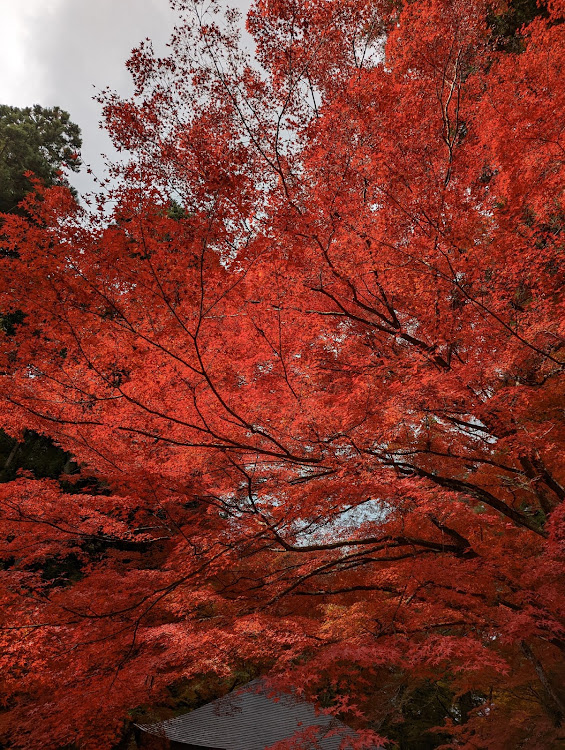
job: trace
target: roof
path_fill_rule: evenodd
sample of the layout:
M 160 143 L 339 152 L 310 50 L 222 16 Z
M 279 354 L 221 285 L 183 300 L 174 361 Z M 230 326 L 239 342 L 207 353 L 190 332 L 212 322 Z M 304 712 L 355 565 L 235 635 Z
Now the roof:
M 355 737 L 355 732 L 334 717 L 324 714 L 317 714 L 314 706 L 287 694 L 273 694 L 267 689 L 263 680 L 259 678 L 221 698 L 181 716 L 157 724 L 138 725 L 140 729 L 155 735 L 188 745 L 225 750 L 264 750 L 277 742 L 291 738 L 295 733 L 312 727 L 317 734 L 318 747 L 324 750 L 338 750 L 344 737 Z

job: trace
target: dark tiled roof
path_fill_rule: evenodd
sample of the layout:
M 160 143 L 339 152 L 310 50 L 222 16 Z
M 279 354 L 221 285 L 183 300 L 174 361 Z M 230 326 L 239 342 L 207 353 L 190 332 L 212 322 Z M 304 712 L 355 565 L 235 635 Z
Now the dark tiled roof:
M 355 733 L 340 721 L 328 715 L 317 715 L 314 706 L 286 694 L 270 697 L 261 680 L 255 680 L 244 687 L 182 716 L 156 724 L 139 726 L 143 731 L 189 745 L 226 750 L 264 750 L 275 743 L 291 737 L 297 732 L 312 727 L 318 728 L 318 747 L 324 750 L 338 750 L 341 742 L 345 736 L 353 737 Z M 335 731 L 339 732 L 330 736 L 325 736 Z

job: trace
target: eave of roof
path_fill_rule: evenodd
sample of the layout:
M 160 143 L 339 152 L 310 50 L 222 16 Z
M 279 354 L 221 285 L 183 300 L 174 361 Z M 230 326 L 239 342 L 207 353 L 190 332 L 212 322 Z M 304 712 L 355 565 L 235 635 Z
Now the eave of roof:
M 286 694 L 273 695 L 266 687 L 264 681 L 259 679 L 221 698 L 177 718 L 151 725 L 138 725 L 143 731 L 178 742 L 208 748 L 221 748 L 225 750 L 264 750 L 277 742 L 289 739 L 303 730 L 315 731 L 320 750 L 338 750 L 344 737 L 355 737 L 355 732 L 334 717 L 317 713 L 313 705 Z

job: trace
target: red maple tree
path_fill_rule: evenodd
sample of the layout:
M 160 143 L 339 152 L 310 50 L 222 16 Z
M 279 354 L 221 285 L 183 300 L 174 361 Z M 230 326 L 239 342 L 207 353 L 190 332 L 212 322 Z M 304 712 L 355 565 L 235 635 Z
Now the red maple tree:
M 559 680 L 565 646 L 563 554 L 565 548 L 563 380 L 564 73 L 565 43 L 562 2 L 553 2 L 521 32 L 519 53 L 497 49 L 487 18 L 502 9 L 478 0 L 419 0 L 405 5 L 359 0 L 257 0 L 247 19 L 257 47 L 255 65 L 239 50 L 234 17 L 187 2 L 174 2 L 186 20 L 173 35 L 169 57 L 158 58 L 145 42 L 128 62 L 137 89 L 132 99 L 103 95 L 108 131 L 129 160 L 115 167 L 113 184 L 94 206 L 80 208 L 64 188 L 41 189 L 25 201 L 26 216 L 4 217 L 0 310 L 24 312 L 24 322 L 1 340 L 2 428 L 15 436 L 24 427 L 50 436 L 80 462 L 83 474 L 99 480 L 92 494 L 26 476 L 0 486 L 2 539 L 2 654 L 7 733 L 14 748 L 110 747 L 119 741 L 127 709 L 157 700 L 173 681 L 205 673 L 228 675 L 241 663 L 253 663 L 312 695 L 325 693 L 349 721 L 378 732 L 394 709 L 394 692 L 402 680 L 423 681 L 444 676 L 456 696 L 473 696 L 468 711 L 448 711 L 449 748 L 557 747 L 563 737 L 564 699 Z

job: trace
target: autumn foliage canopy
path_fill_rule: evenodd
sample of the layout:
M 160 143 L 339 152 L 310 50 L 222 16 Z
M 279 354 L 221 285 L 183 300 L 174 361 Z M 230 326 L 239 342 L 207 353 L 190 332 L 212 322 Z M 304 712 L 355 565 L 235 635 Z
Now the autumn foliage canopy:
M 366 747 L 391 724 L 404 691 L 442 679 L 453 697 L 442 728 L 446 748 L 557 748 L 564 737 L 565 543 L 563 376 L 565 358 L 563 232 L 565 225 L 565 30 L 562 1 L 555 0 L 517 33 L 517 50 L 498 45 L 491 20 L 509 9 L 483 0 L 256 0 L 247 21 L 257 49 L 253 62 L 239 48 L 236 19 L 218 8 L 176 0 L 180 20 L 166 57 L 156 57 L 148 41 L 135 50 L 128 64 L 136 87 L 131 99 L 102 94 L 107 129 L 124 156 L 107 187 L 91 204 L 80 206 L 64 187 L 37 188 L 18 215 L 5 216 L 1 230 L 0 311 L 24 313 L 14 332 L 0 333 L 1 427 L 15 437 L 26 427 L 48 436 L 74 456 L 81 473 L 54 481 L 26 475 L 0 485 L 2 725 L 11 748 L 110 748 L 118 744 L 128 711 L 162 701 L 171 685 L 205 674 L 228 676 L 246 663 L 320 699 L 358 729 Z

